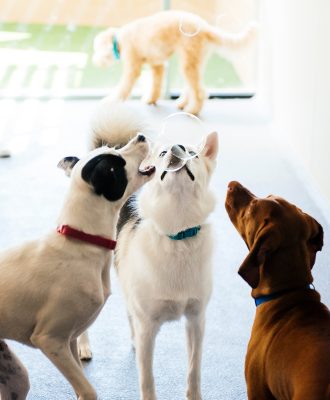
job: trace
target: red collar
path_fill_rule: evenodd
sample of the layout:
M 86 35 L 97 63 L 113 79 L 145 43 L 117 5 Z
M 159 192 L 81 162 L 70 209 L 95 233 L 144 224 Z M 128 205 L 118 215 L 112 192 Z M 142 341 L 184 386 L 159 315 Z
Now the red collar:
M 58 227 L 57 228 L 57 232 L 65 236 L 68 236 L 85 242 L 112 250 L 114 250 L 116 246 L 116 241 L 96 235 L 88 234 L 71 227 L 68 225 L 62 225 Z

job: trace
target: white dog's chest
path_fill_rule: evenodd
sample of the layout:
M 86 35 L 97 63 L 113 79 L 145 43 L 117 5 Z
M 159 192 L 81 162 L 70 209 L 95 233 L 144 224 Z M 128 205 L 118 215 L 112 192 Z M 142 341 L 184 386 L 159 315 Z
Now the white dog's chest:
M 196 313 L 206 307 L 212 290 L 212 271 L 209 248 L 209 238 L 207 234 L 201 241 L 192 240 L 191 242 L 173 242 L 166 238 L 160 243 L 155 243 L 151 240 L 136 240 L 130 243 L 130 250 L 121 261 L 118 271 L 121 285 L 124 291 L 130 314 L 147 314 L 155 320 L 162 322 L 179 319 L 181 316 Z
M 152 309 L 150 314 L 153 319 L 162 322 L 176 320 L 180 318 L 184 315 L 189 315 L 198 314 L 201 309 L 205 307 L 202 301 L 194 299 L 190 299 L 186 301 L 162 300 L 155 300 L 152 305 Z

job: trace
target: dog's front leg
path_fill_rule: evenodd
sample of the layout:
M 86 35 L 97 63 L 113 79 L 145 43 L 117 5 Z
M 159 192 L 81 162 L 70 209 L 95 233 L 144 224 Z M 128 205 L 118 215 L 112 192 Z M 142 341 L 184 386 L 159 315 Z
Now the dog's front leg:
M 66 378 L 71 384 L 78 396 L 78 400 L 97 400 L 97 395 L 94 389 L 85 377 L 82 369 L 77 362 L 72 353 L 70 343 L 66 342 L 59 338 L 40 334 L 31 336 L 31 342 L 43 352 L 47 356 Z
M 122 101 L 126 100 L 131 92 L 134 85 L 136 81 L 140 74 L 142 63 L 138 60 L 129 60 L 129 62 L 125 61 L 124 67 L 123 74 L 120 80 L 117 90 L 116 96 L 115 96 L 117 100 L 122 100 Z
M 133 319 L 135 334 L 136 355 L 139 373 L 140 396 L 140 400 L 156 400 L 153 372 L 152 368 L 153 362 L 153 357 L 156 335 L 159 329 L 159 323 L 149 320 L 148 322 L 144 321 L 138 321 Z
M 188 400 L 201 400 L 200 377 L 201 368 L 202 348 L 203 337 L 204 335 L 205 319 L 204 314 L 198 314 L 200 315 L 187 316 L 186 329 L 187 336 L 188 358 L 188 363 L 187 392 L 186 396 Z
M 89 339 L 88 332 L 87 330 L 81 334 L 78 338 L 77 342 L 79 355 L 80 360 L 85 361 L 90 361 L 92 358 L 92 353 L 90 344 Z
M 70 346 L 71 352 L 78 365 L 82 368 L 82 365 L 79 353 L 78 345 L 78 341 L 79 340 L 75 339 L 70 342 Z

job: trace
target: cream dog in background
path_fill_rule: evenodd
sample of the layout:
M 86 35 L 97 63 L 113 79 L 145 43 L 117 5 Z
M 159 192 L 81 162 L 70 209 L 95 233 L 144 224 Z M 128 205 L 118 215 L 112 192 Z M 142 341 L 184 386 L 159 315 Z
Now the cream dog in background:
M 69 381 L 80 400 L 95 400 L 97 396 L 94 389 L 85 377 L 78 357 L 77 338 L 96 318 L 110 293 L 109 271 L 115 234 L 115 229 L 121 207 L 127 198 L 144 184 L 154 172 L 154 167 L 139 171 L 139 167 L 149 150 L 149 146 L 144 136 L 140 135 L 130 141 L 126 146 L 119 150 L 103 147 L 91 152 L 81 160 L 75 157 L 67 157 L 59 164 L 71 178 L 71 185 L 59 219 L 59 227 L 44 238 L 29 242 L 19 247 L 6 251 L 0 255 L 0 339 L 11 339 L 39 349 L 47 356 Z M 11 352 L 4 342 L 0 340 L 0 400 L 24 400 L 29 389 L 29 383 L 25 369 Z
M 252 23 L 244 32 L 237 34 L 226 33 L 211 25 L 197 15 L 180 11 L 169 10 L 133 21 L 119 28 L 110 28 L 98 34 L 94 41 L 94 51 L 93 62 L 98 66 L 109 66 L 117 59 L 123 60 L 123 74 L 116 93 L 116 99 L 123 100 L 127 99 L 140 73 L 142 65 L 146 63 L 150 65 L 153 79 L 151 91 L 144 99 L 148 104 L 155 104 L 160 97 L 163 77 L 165 68 L 164 64 L 174 52 L 178 53 L 181 61 L 181 65 L 186 87 L 178 100 L 178 107 L 190 113 L 198 114 L 202 108 L 205 96 L 205 92 L 202 86 L 203 68 L 210 45 L 233 47 L 245 45 L 255 36 L 256 28 Z

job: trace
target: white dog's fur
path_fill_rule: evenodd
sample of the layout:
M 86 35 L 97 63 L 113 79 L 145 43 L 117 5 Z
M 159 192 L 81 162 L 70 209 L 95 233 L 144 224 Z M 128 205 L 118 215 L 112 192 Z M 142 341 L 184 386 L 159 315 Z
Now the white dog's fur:
M 205 317 L 205 311 L 212 291 L 212 235 L 210 225 L 206 222 L 215 205 L 215 199 L 209 188 L 209 182 L 216 163 L 218 144 L 217 133 L 211 133 L 207 139 L 205 149 L 199 156 L 188 161 L 187 166 L 195 179 L 193 181 L 185 167 L 177 172 L 167 172 L 164 177 L 164 166 L 170 162 L 171 156 L 168 151 L 164 156 L 164 149 L 157 149 L 157 156 L 152 158 L 152 164 L 157 166 L 155 177 L 145 185 L 142 191 L 134 201 L 130 199 L 122 209 L 118 225 L 118 245 L 115 255 L 115 264 L 127 307 L 136 354 L 139 375 L 141 400 L 155 400 L 156 396 L 152 369 L 155 338 L 158 331 L 163 323 L 185 316 L 188 348 L 187 400 L 201 400 L 200 374 Z M 172 240 L 167 236 L 198 225 L 202 227 L 196 236 L 182 240 Z
M 236 47 L 245 45 L 255 36 L 256 30 L 255 24 L 251 24 L 245 31 L 238 34 L 231 34 L 223 31 L 209 24 L 197 15 L 180 11 L 170 10 L 157 13 L 153 15 L 135 20 L 119 28 L 109 28 L 95 36 L 93 61 L 96 65 L 104 67 L 111 65 L 115 60 L 113 53 L 113 37 L 117 39 L 120 55 L 123 62 L 123 73 L 114 98 L 121 100 L 127 99 L 140 73 L 142 65 L 146 63 L 151 67 L 153 80 L 151 90 L 144 99 L 147 104 L 155 104 L 160 97 L 163 77 L 165 69 L 165 63 L 173 53 L 177 52 L 180 58 L 182 71 L 185 82 L 185 88 L 177 103 L 179 108 L 196 115 L 201 110 L 206 93 L 202 87 L 203 68 L 211 45 L 216 46 Z
M 29 242 L 21 246 L 2 253 L 0 259 L 0 339 L 11 339 L 39 349 L 49 358 L 68 380 L 81 400 L 93 400 L 97 398 L 96 393 L 84 375 L 78 355 L 76 338 L 95 320 L 110 293 L 109 271 L 111 259 L 110 250 L 58 234 L 55 230 L 42 239 Z M 139 174 L 138 169 L 149 148 L 148 143 L 140 138 L 133 139 L 119 151 L 105 147 L 94 150 L 75 164 L 67 161 L 62 162 L 62 166 L 71 172 L 71 184 L 58 221 L 59 225 L 67 224 L 86 233 L 114 239 L 116 225 L 120 209 L 125 200 L 136 190 L 150 178 Z M 96 192 L 94 184 L 82 178 L 82 169 L 98 156 L 110 159 L 109 154 L 122 157 L 126 162 L 125 168 L 127 180 L 122 197 L 111 201 Z M 0 400 L 13 399 L 24 400 L 29 389 L 28 379 L 25 370 L 1 340 L 0 343 Z M 102 183 L 107 187 L 108 180 L 102 178 Z M 111 174 L 102 168 L 102 173 Z M 117 169 L 112 169 L 111 173 L 115 174 Z

